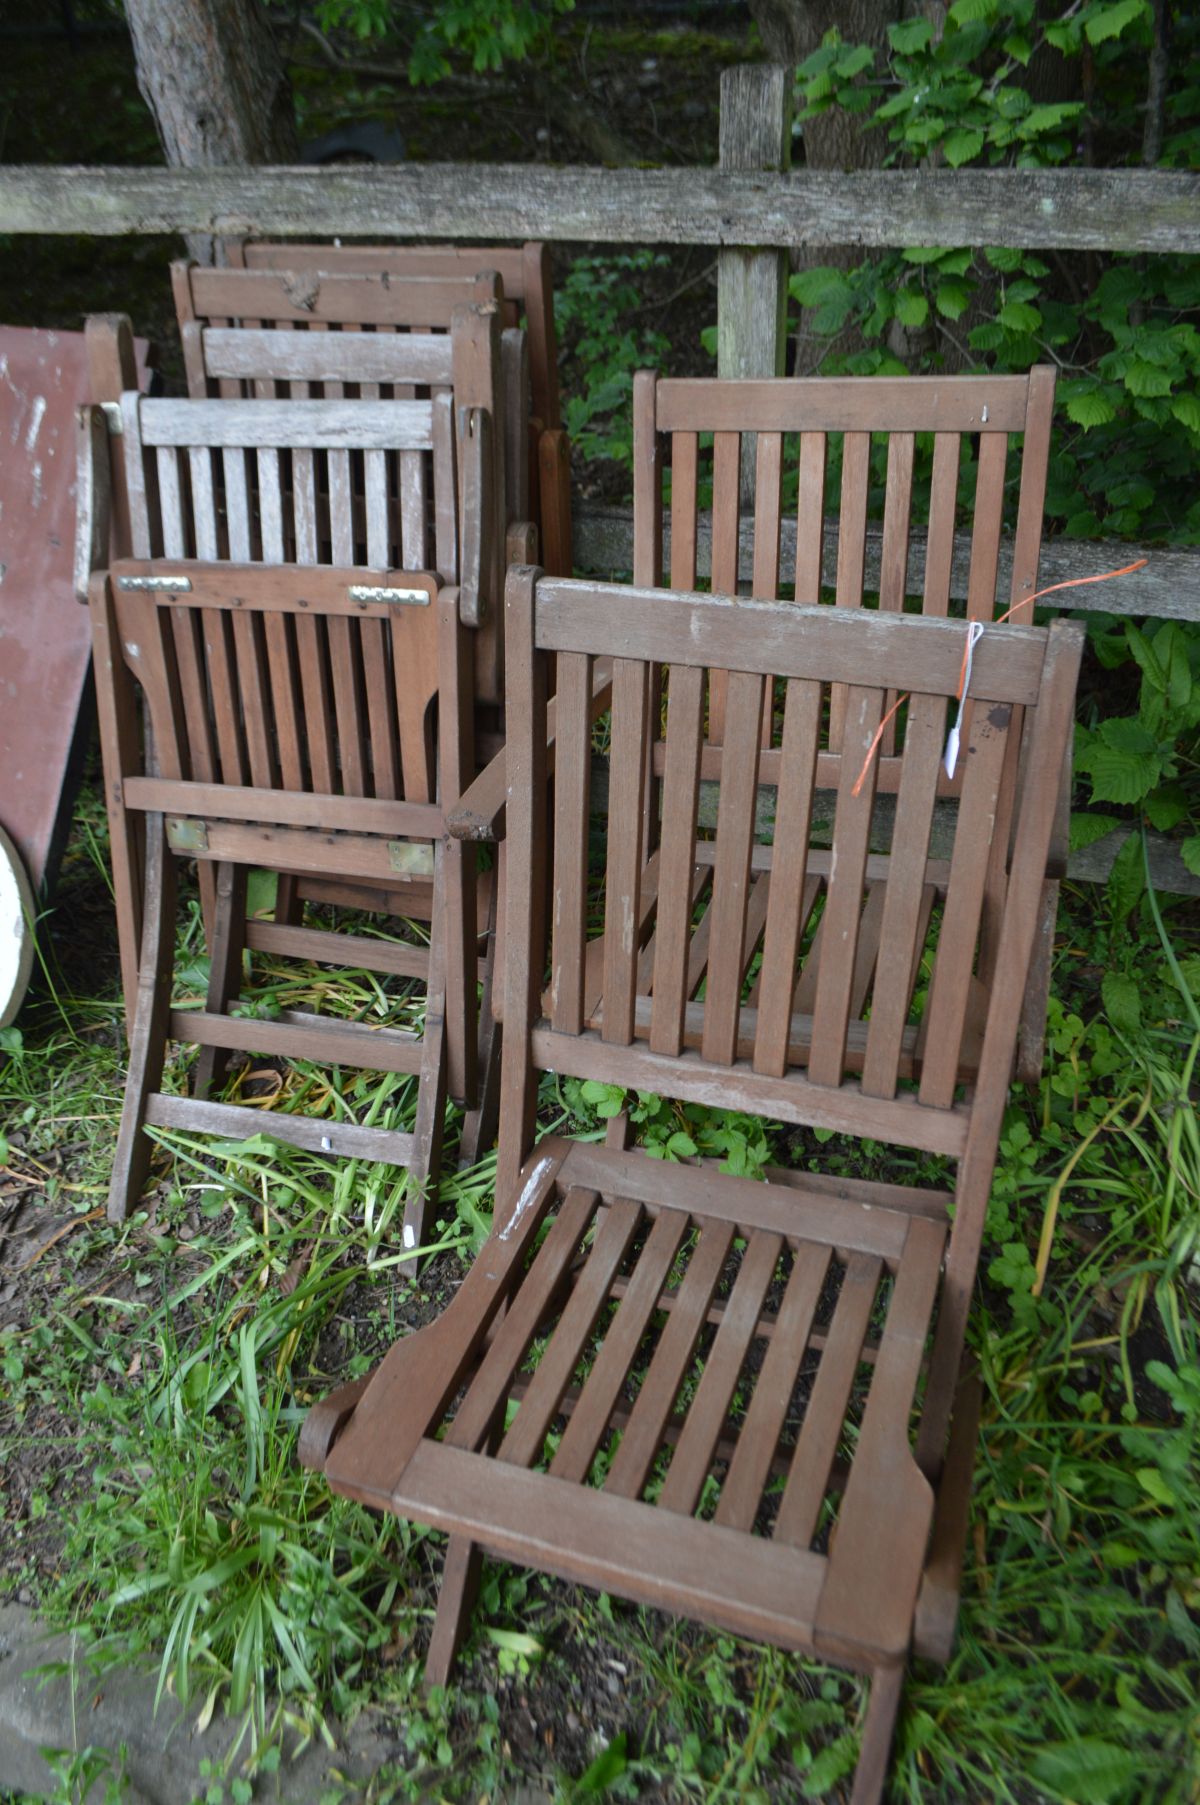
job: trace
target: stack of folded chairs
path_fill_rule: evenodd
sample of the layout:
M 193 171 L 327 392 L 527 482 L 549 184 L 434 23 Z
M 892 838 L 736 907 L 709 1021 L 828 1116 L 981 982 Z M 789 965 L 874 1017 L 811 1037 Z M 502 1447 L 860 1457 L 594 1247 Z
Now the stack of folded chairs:
M 1009 1081 L 1037 1076 L 1063 839 L 1079 632 L 1033 625 L 1054 376 L 746 381 L 636 379 L 634 583 L 575 582 L 547 252 L 243 245 L 225 270 L 174 267 L 189 399 L 152 400 L 132 392 L 120 320 L 91 322 L 99 391 L 82 421 L 80 590 L 91 615 L 131 1057 L 109 1211 L 123 1219 L 145 1187 L 155 1126 L 279 1140 L 408 1170 L 403 1245 L 418 1253 L 436 1192 L 447 1096 L 464 1109 L 463 1158 L 500 1139 L 494 1231 L 447 1311 L 309 1413 L 300 1454 L 345 1495 L 450 1532 L 427 1676 L 444 1684 L 467 1628 L 483 1551 L 864 1671 L 873 1678 L 853 1799 L 880 1797 L 907 1655 L 948 1656 L 953 1637 L 979 1400 L 963 1337 Z M 537 1136 L 537 1075 L 546 1070 L 920 1151 L 945 1179 L 919 1187 L 774 1168 L 759 1182 L 639 1153 L 618 1116 L 604 1145 Z M 416 1076 L 413 1128 L 255 1109 L 220 1099 L 233 1053 Z M 248 954 L 358 968 L 425 987 L 419 1032 L 285 1009 L 263 1019 L 240 1002 Z M 203 1009 L 172 1006 L 178 865 L 196 860 L 210 965 Z M 604 869 L 588 863 L 598 782 L 592 729 L 610 712 Z M 169 1042 L 198 1045 L 189 1096 L 161 1088 Z M 951 616 L 951 566 L 965 521 L 970 536 L 966 619 Z M 1014 554 L 1002 595 L 998 559 L 1006 498 L 1016 498 Z M 248 910 L 250 870 L 275 875 L 271 918 Z

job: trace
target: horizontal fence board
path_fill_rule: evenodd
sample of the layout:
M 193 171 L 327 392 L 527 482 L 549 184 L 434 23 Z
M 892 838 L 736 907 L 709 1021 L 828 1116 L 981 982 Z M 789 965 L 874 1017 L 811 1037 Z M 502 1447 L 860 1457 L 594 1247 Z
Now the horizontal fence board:
M 797 247 L 996 244 L 1017 247 L 1181 253 L 1200 250 L 1200 175 L 1191 172 L 1126 170 L 967 170 L 836 172 L 747 172 L 685 167 L 657 169 L 433 164 L 392 166 L 145 168 L 18 165 L 0 167 L 0 233 L 118 235 L 185 232 L 309 238 L 315 236 L 529 238 L 572 241 Z
M 1167 895 L 1200 896 L 1200 879 L 1184 866 L 1178 844 L 1157 833 L 1148 834 L 1150 873 L 1156 890 Z M 1132 830 L 1122 825 L 1093 845 L 1069 855 L 1066 874 L 1071 881 L 1105 883 L 1116 857 Z M 948 800 L 935 803 L 928 852 L 930 860 L 946 860 L 952 853 L 957 804 Z M 895 795 L 877 795 L 873 807 L 869 844 L 872 853 L 886 853 L 891 851 L 896 805 Z M 831 842 L 837 792 L 818 789 L 813 796 L 812 841 L 818 848 Z M 590 804 L 595 815 L 608 815 L 608 760 L 604 755 L 592 754 Z M 776 808 L 776 788 L 768 784 L 758 787 L 755 814 L 755 835 L 766 836 L 773 832 Z M 700 783 L 697 826 L 707 829 L 716 829 L 720 786 L 711 782 Z
M 1147 567 L 1124 578 L 1071 590 L 1046 600 L 1045 607 L 1200 621 L 1200 551 L 1187 548 L 1161 548 L 1111 541 L 1064 540 L 1043 543 L 1039 572 L 1039 587 L 1120 568 L 1145 557 Z M 589 575 L 605 576 L 633 568 L 632 510 L 577 502 L 573 510 L 573 543 L 576 568 Z M 956 539 L 950 593 L 956 599 L 967 598 L 971 540 L 963 534 Z M 786 584 L 794 580 L 796 529 L 794 517 L 782 524 L 780 581 Z M 924 579 L 924 539 L 916 530 L 912 536 L 908 576 L 908 593 L 920 596 Z M 711 514 L 702 514 L 697 525 L 697 569 L 703 579 L 711 575 Z M 822 581 L 832 589 L 835 580 L 838 534 L 836 521 L 825 528 Z M 866 583 L 869 589 L 878 586 L 881 534 L 867 535 Z M 1011 580 L 1012 538 L 1007 535 L 1001 544 L 998 592 L 1007 599 Z M 752 522 L 743 522 L 739 558 L 740 575 L 749 582 L 752 572 Z M 670 563 L 670 524 L 664 516 L 664 569 Z

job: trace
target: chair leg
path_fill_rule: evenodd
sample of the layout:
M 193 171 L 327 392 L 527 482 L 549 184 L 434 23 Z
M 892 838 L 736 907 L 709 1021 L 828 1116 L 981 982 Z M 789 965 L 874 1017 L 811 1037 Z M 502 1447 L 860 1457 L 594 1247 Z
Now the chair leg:
M 245 936 L 247 867 L 223 861 L 217 866 L 215 912 L 210 948 L 210 971 L 206 1007 L 210 1013 L 223 1014 L 240 989 Z M 193 1095 L 203 1099 L 224 1080 L 229 1058 L 228 1049 L 212 1046 L 201 1046 L 194 1071 Z
M 493 882 L 487 924 L 487 950 L 482 995 L 479 1007 L 479 1046 L 476 1106 L 464 1118 L 459 1151 L 459 1169 L 474 1165 L 495 1140 L 498 1128 L 501 1027 L 493 1011 L 497 941 L 496 900 L 497 886 Z
M 479 1545 L 462 1535 L 452 1535 L 448 1543 L 434 1627 L 426 1662 L 424 1680 L 425 1689 L 446 1686 L 449 1682 L 455 1661 L 465 1639 L 479 1591 L 483 1556 Z
M 430 977 L 417 1105 L 402 1235 L 403 1249 L 413 1252 L 424 1244 L 428 1205 L 436 1196 L 439 1184 L 447 1091 L 446 1037 L 436 916 L 430 960 Z
M 869 1701 L 861 1739 L 860 1755 L 850 1797 L 850 1805 L 878 1805 L 882 1797 L 904 1677 L 904 1665 L 897 1663 L 875 1669 L 872 1675 Z
M 147 1102 L 160 1083 L 165 1057 L 173 966 L 177 883 L 175 862 L 167 847 L 162 815 L 147 816 L 142 940 L 136 1004 L 125 1093 L 108 1202 L 108 1220 L 122 1223 L 136 1204 L 149 1171 L 152 1146 L 144 1132 Z
M 300 894 L 298 877 L 294 874 L 278 873 L 277 879 L 276 897 L 274 911 L 274 920 L 279 925 L 297 926 L 303 924 L 303 900 Z

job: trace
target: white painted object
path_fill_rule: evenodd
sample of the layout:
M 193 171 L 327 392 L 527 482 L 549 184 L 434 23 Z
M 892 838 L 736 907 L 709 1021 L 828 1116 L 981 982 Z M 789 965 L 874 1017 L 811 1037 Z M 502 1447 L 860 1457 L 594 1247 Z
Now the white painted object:
M 27 988 L 33 963 L 35 902 L 32 888 L 19 855 L 9 836 L 0 827 L 0 1028 L 8 1026 L 17 1015 Z

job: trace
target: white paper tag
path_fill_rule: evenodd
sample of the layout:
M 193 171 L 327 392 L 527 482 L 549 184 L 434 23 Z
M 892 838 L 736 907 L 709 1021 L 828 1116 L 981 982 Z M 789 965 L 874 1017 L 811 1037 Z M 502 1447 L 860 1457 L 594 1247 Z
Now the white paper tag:
M 960 749 L 961 730 L 971 678 L 974 648 L 984 631 L 984 624 L 981 620 L 968 623 L 968 635 L 966 661 L 957 715 L 948 735 L 944 757 L 944 767 L 948 778 L 952 779 L 955 775 Z

